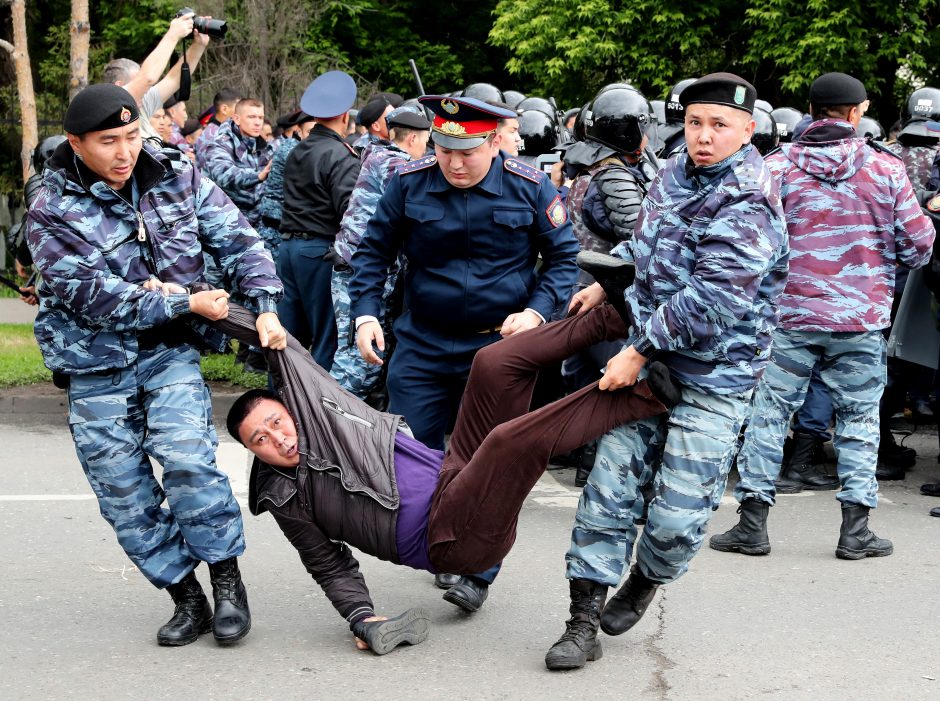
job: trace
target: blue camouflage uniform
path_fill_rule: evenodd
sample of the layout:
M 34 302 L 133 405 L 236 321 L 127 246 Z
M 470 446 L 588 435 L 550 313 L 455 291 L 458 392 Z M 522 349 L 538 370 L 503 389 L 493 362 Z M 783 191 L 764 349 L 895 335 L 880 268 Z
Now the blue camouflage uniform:
M 239 208 L 253 227 L 257 228 L 261 222 L 260 203 L 265 190 L 265 182 L 259 179 L 259 174 L 272 158 L 272 147 L 260 137 L 248 137 L 242 134 L 238 126 L 231 119 L 220 126 L 215 137 L 206 147 L 205 160 L 205 171 Z
M 284 168 L 290 153 L 300 142 L 293 138 L 284 138 L 276 149 L 271 160 L 272 165 L 265 183 L 264 191 L 258 209 L 261 221 L 257 229 L 276 264 L 281 240 L 280 227 L 284 197 L 283 182 Z
M 530 308 L 547 320 L 567 297 L 576 277 L 575 258 L 579 249 L 561 199 L 545 174 L 499 152 L 482 181 L 467 190 L 449 185 L 434 155 L 406 164 L 392 177 L 351 263 L 354 270 L 349 286 L 352 317 L 380 317 L 388 269 L 402 252 L 408 262 L 404 282 L 406 312 L 395 322 L 396 350 L 390 362 L 387 382 L 391 413 L 403 414 L 416 437 L 431 448 L 442 449 L 444 436 L 464 389 L 474 354 L 482 347 L 500 339 L 499 328 L 508 315 Z M 542 267 L 536 272 L 536 258 L 541 255 Z
M 142 286 L 150 277 L 188 287 L 205 282 L 203 251 L 215 258 L 258 312 L 273 312 L 282 289 L 270 257 L 256 233 L 225 194 L 179 153 L 143 147 L 133 173 L 132 185 L 119 193 L 110 188 L 76 158 L 66 141 L 48 162 L 43 187 L 28 215 L 28 243 L 42 276 L 35 333 L 47 367 L 70 376 L 69 421 L 79 460 L 94 491 L 103 517 L 112 525 L 122 548 L 147 578 L 159 588 L 179 581 L 201 561 L 212 563 L 242 554 L 244 541 L 240 511 L 225 475 L 215 464 L 216 435 L 213 427 L 209 392 L 200 373 L 197 337 L 219 348 L 224 339 L 190 317 L 188 295 L 145 290 Z M 163 464 L 162 484 L 153 476 L 151 457 Z
M 365 362 L 358 350 L 350 316 L 350 304 L 348 287 L 352 274 L 350 263 L 391 177 L 398 167 L 411 159 L 409 154 L 391 142 L 388 146 L 376 145 L 364 161 L 334 244 L 334 249 L 347 265 L 343 267 L 334 267 L 331 280 L 331 291 L 338 335 L 338 346 L 330 373 L 344 388 L 362 399 L 366 398 L 381 375 L 381 367 Z M 394 291 L 399 268 L 397 259 L 390 267 L 386 278 L 382 304 L 378 320 L 386 328 L 386 302 Z
M 694 169 L 686 152 L 673 157 L 654 180 L 642 208 L 633 241 L 616 247 L 613 254 L 634 258 L 637 278 L 625 297 L 635 323 L 631 340 L 636 351 L 664 362 L 682 389 L 682 401 L 668 414 L 616 428 L 601 439 L 594 467 L 580 499 L 567 557 L 567 577 L 586 579 L 616 587 L 630 561 L 644 504 L 641 487 L 652 479 L 655 496 L 649 506 L 648 520 L 635 552 L 639 571 L 654 583 L 669 583 L 683 574 L 701 545 L 709 518 L 720 501 L 751 393 L 766 363 L 777 316 L 775 301 L 786 281 L 788 249 L 778 188 L 756 149 L 748 145 L 719 163 Z

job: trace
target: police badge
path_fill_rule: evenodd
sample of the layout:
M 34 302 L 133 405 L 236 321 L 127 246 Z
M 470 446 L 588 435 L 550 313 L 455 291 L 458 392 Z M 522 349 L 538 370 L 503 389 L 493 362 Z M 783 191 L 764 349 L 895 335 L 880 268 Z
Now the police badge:
M 546 214 L 550 223 L 556 228 L 564 224 L 567 219 L 567 213 L 561 200 L 560 196 L 556 196 L 552 201 L 546 210 Z
M 125 124 L 129 122 L 131 118 L 131 113 L 128 108 L 124 107 L 121 111 L 119 117 L 121 122 Z

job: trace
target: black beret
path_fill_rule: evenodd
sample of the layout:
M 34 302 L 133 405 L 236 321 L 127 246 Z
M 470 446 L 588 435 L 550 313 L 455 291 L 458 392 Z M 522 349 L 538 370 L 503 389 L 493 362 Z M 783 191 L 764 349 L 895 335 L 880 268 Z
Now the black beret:
M 63 125 L 65 132 L 76 135 L 122 127 L 137 120 L 139 116 L 138 108 L 133 98 L 124 88 L 108 83 L 100 83 L 88 86 L 77 94 L 68 106 Z
M 204 128 L 199 119 L 189 118 L 184 123 L 183 127 L 180 128 L 180 132 L 183 137 L 188 136 L 203 128 Z
M 174 95 L 164 102 L 163 107 L 166 111 L 170 109 L 181 101 Z
M 390 103 L 383 98 L 377 98 L 372 100 L 359 110 L 357 117 L 357 123 L 367 128 L 380 119 Z
M 723 105 L 742 110 L 748 113 L 753 113 L 754 105 L 757 98 L 757 92 L 753 85 L 736 75 L 729 73 L 720 72 L 703 76 L 683 89 L 679 96 L 679 101 L 683 108 L 691 104 L 705 103 Z
M 398 94 L 390 92 L 380 92 L 370 99 L 383 99 L 394 107 L 396 108 L 401 106 L 404 102 L 404 98 Z
M 396 109 L 389 113 L 385 120 L 389 128 L 396 126 L 420 130 L 429 130 L 432 124 L 423 109 L 417 106 L 404 106 Z
M 812 83 L 809 93 L 809 103 L 815 106 L 857 105 L 867 100 L 867 95 L 864 85 L 857 79 L 844 73 L 832 72 L 820 76 Z

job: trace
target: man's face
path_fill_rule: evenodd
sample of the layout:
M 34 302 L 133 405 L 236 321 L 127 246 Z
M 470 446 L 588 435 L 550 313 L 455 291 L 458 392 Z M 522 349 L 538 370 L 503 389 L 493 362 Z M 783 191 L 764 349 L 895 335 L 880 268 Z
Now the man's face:
M 238 108 L 233 116 L 233 120 L 235 124 L 245 136 L 252 137 L 260 137 L 264 124 L 264 107 L 244 106 Z
M 409 136 L 404 146 L 406 151 L 408 152 L 412 159 L 418 159 L 423 157 L 427 152 L 427 147 L 430 135 L 430 131 L 420 131 L 412 132 Z
M 497 133 L 502 135 L 502 149 L 511 155 L 515 157 L 519 155 L 519 147 L 522 141 L 519 132 L 519 123 L 517 119 L 502 120 L 502 124 L 497 128 Z
M 486 176 L 501 145 L 501 136 L 497 133 L 493 138 L 472 149 L 447 149 L 435 143 L 435 151 L 439 165 L 447 181 L 456 188 L 469 188 L 481 182 Z
M 269 465 L 281 467 L 296 467 L 300 461 L 298 450 L 296 425 L 285 406 L 280 402 L 269 399 L 261 399 L 247 415 L 239 428 L 239 436 L 244 445 L 256 456 Z
M 170 117 L 162 107 L 153 113 L 150 118 L 152 126 L 162 140 L 167 144 L 172 134 L 171 127 L 172 123 Z
M 116 190 L 121 189 L 131 177 L 142 147 L 139 121 L 135 121 L 123 127 L 88 133 L 81 137 L 69 134 L 68 139 L 71 146 L 87 167 L 99 176 L 107 185 Z
M 390 103 L 389 105 L 387 105 L 380 118 L 370 126 L 369 131 L 380 138 L 387 140 L 389 137 L 388 129 L 385 117 L 395 109 Z
M 270 142 L 274 139 L 272 125 L 264 122 L 262 126 L 261 136 L 265 141 Z
M 199 137 L 203 131 L 201 127 L 194 132 L 184 137 L 187 143 L 194 145 Z
M 298 128 L 298 135 L 301 140 L 305 140 L 314 127 L 316 123 L 314 120 L 310 120 L 299 125 Z
M 685 108 L 685 137 L 689 154 L 696 166 L 707 166 L 721 161 L 733 154 L 749 141 L 755 127 L 755 122 L 747 112 L 727 106 L 712 104 L 691 104 Z
M 188 116 L 185 102 L 178 102 L 166 112 L 174 124 L 181 128 L 185 123 L 188 118 Z

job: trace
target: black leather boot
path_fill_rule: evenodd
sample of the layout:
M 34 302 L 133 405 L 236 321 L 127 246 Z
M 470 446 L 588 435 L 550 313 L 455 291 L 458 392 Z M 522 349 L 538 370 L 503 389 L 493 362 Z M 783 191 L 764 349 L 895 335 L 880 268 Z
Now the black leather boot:
M 869 512 L 869 507 L 857 504 L 842 504 L 842 524 L 835 556 L 841 559 L 855 560 L 871 557 L 890 556 L 893 552 L 893 545 L 890 540 L 879 538 L 868 528 Z
M 469 613 L 476 612 L 484 603 L 488 595 L 488 584 L 480 580 L 467 576 L 461 576 L 458 582 L 445 592 L 442 598 L 446 601 L 455 605 Z
M 445 573 L 435 573 L 434 583 L 437 588 L 447 590 L 456 584 L 457 584 L 460 579 L 460 575 Z
M 366 643 L 372 651 L 378 655 L 386 654 L 401 644 L 416 645 L 427 639 L 430 628 L 430 615 L 427 610 L 415 607 L 396 617 L 384 620 L 367 622 L 360 621 L 352 625 L 352 630 L 355 636 Z
M 243 638 L 249 632 L 251 625 L 251 618 L 247 600 L 247 593 L 241 578 L 236 558 L 232 558 L 209 565 L 215 605 L 213 632 L 215 639 L 222 644 L 231 644 Z
M 748 555 L 765 555 L 770 553 L 771 549 L 766 528 L 769 504 L 758 499 L 749 498 L 744 500 L 738 508 L 737 513 L 741 515 L 738 524 L 722 534 L 710 537 L 709 546 L 713 549 L 724 552 L 737 552 Z
M 781 473 L 782 479 L 802 485 L 803 489 L 812 490 L 834 490 L 840 487 L 838 478 L 826 474 L 823 463 L 817 462 L 818 448 L 822 443 L 808 434 L 794 433 L 792 452 L 789 459 L 783 466 Z
M 614 596 L 608 601 L 601 614 L 600 625 L 601 629 L 609 635 L 619 635 L 631 629 L 643 616 L 654 597 L 659 585 L 645 577 L 634 563 L 626 581 Z
M 158 644 L 162 646 L 182 646 L 195 642 L 200 634 L 208 633 L 212 629 L 213 613 L 206 596 L 193 570 L 180 581 L 166 588 L 176 605 L 174 614 L 170 620 L 159 629 L 157 636 Z
M 621 317 L 628 328 L 633 324 L 624 297 L 625 290 L 635 281 L 635 267 L 633 263 L 610 255 L 589 251 L 583 251 L 578 253 L 576 261 L 579 268 L 592 276 L 601 286 L 607 297 L 607 302 L 611 304 Z
M 571 601 L 569 611 L 571 616 L 566 623 L 566 630 L 545 656 L 546 667 L 550 670 L 564 670 L 582 668 L 586 662 L 600 659 L 603 653 L 601 643 L 597 636 L 600 618 L 607 592 L 607 586 L 585 579 L 571 579 L 569 583 Z

